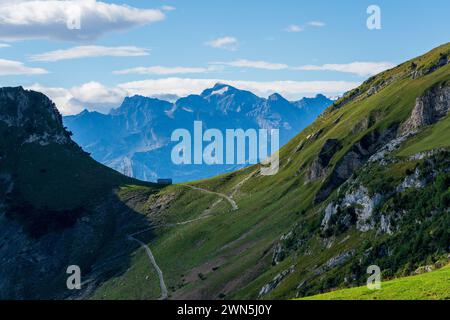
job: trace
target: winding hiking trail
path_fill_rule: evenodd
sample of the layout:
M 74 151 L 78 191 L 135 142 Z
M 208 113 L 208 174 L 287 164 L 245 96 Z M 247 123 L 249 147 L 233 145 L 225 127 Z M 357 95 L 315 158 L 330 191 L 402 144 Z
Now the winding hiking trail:
M 153 254 L 150 248 L 143 242 L 135 238 L 131 235 L 129 235 L 128 238 L 129 240 L 138 242 L 145 250 L 150 261 L 153 266 L 157 272 L 159 279 L 161 291 L 161 296 L 159 300 L 166 300 L 168 297 L 168 292 L 164 279 L 163 273 L 162 271 L 157 264 Z
M 137 242 L 144 248 L 149 259 L 154 268 L 157 272 L 159 279 L 161 292 L 161 296 L 159 300 L 164 300 L 168 299 L 168 292 L 167 287 L 164 280 L 164 276 L 162 271 L 158 265 L 154 256 L 149 246 L 135 237 L 140 234 L 146 233 L 159 227 L 172 227 L 189 224 L 194 222 L 208 218 L 213 215 L 205 215 L 201 217 L 196 219 L 195 219 L 177 223 L 156 225 L 127 236 L 128 240 Z M 217 195 L 229 202 L 232 208 L 232 211 L 235 211 L 239 209 L 237 204 L 231 197 L 221 193 L 215 192 L 202 188 L 189 185 L 184 185 L 187 187 L 199 191 L 211 194 Z M 248 179 L 244 179 L 239 186 L 243 184 Z
M 232 207 L 232 210 L 235 211 L 239 209 L 239 208 L 236 202 L 229 196 L 225 194 L 212 191 L 198 187 L 197 187 L 190 185 L 184 185 L 187 187 L 195 190 L 200 191 L 211 194 L 214 194 L 219 196 L 223 198 L 229 202 Z

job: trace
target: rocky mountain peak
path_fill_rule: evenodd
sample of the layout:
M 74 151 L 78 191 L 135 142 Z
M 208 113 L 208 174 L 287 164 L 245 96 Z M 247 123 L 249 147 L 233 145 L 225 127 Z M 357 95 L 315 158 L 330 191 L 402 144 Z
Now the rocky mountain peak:
M 170 109 L 173 105 L 169 102 L 155 98 L 141 96 L 139 95 L 134 95 L 136 96 L 126 97 L 120 107 L 116 109 L 111 110 L 110 114 L 113 115 L 126 114 L 134 112 L 139 111 L 143 112 L 153 110 L 163 110 Z
M 229 85 L 222 83 L 216 83 L 213 87 L 208 89 L 204 90 L 201 94 L 202 97 L 207 98 L 213 96 L 219 96 L 228 95 L 228 94 L 237 92 L 239 90 Z
M 276 102 L 280 101 L 284 102 L 288 102 L 288 100 L 283 97 L 283 96 L 278 93 L 273 93 L 275 94 L 270 95 L 268 98 L 269 101 Z
M 0 88 L 0 122 L 6 123 L 7 127 L 15 127 L 19 130 L 14 131 L 25 143 L 38 142 L 41 144 L 47 144 L 51 142 L 66 143 L 70 141 L 70 135 L 65 129 L 62 122 L 62 118 L 54 103 L 42 93 L 26 90 L 21 87 L 7 87 L 5 88 Z

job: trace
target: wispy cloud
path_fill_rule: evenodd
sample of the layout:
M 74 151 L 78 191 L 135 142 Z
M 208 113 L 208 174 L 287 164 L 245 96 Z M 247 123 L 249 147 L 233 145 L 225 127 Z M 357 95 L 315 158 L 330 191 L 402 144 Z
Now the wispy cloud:
M 123 30 L 133 27 L 145 25 L 163 20 L 166 15 L 159 9 L 140 9 L 125 5 L 112 4 L 94 0 L 68 1 L 42 0 L 34 1 L 0 1 L 0 39 L 35 39 L 39 38 L 75 41 L 82 41 L 95 39 L 108 32 Z M 68 28 L 68 24 L 75 19 L 80 22 L 80 28 Z
M 92 45 L 90 46 L 80 46 L 74 47 L 67 49 L 52 51 L 36 55 L 31 56 L 29 60 L 36 61 L 58 61 L 63 60 L 83 58 L 90 57 L 103 57 L 107 56 L 116 57 L 126 57 L 145 56 L 149 55 L 149 50 L 144 48 L 129 46 L 109 47 Z
M 294 24 L 292 24 L 285 28 L 286 33 L 287 32 L 295 33 L 302 32 L 304 30 L 301 26 Z
M 395 66 L 395 64 L 390 62 L 354 62 L 343 64 L 307 65 L 296 67 L 281 63 L 276 63 L 264 61 L 240 59 L 238 60 L 227 62 L 213 62 L 210 64 L 242 68 L 250 68 L 268 70 L 274 71 L 278 70 L 301 71 L 331 71 L 355 74 L 359 76 L 371 76 L 391 68 Z
M 238 42 L 238 41 L 235 37 L 227 36 L 219 38 L 206 42 L 206 46 L 207 45 L 214 48 L 227 50 L 232 51 L 233 51 L 237 50 Z
M 260 69 L 269 70 L 279 70 L 288 69 L 289 67 L 288 65 L 280 63 L 274 63 L 263 61 L 257 60 L 253 60 L 239 59 L 241 60 L 237 60 L 229 62 L 216 62 L 212 63 L 215 64 L 235 67 L 248 68 Z
M 297 24 L 292 24 L 290 25 L 284 29 L 287 32 L 296 33 L 304 31 L 307 26 L 308 27 L 312 27 L 317 28 L 324 27 L 326 24 L 324 22 L 320 21 L 311 21 L 307 23 L 306 22 L 306 27 L 305 27 L 301 26 Z
M 11 75 L 35 75 L 44 74 L 48 73 L 48 71 L 44 69 L 40 68 L 35 68 L 26 66 L 22 62 L 10 60 L 0 59 L 0 76 Z
M 371 76 L 379 73 L 388 69 L 393 68 L 395 64 L 388 62 L 351 62 L 353 63 L 341 64 L 334 64 L 312 65 L 306 65 L 294 68 L 294 69 L 298 70 L 315 71 L 333 71 L 347 73 L 355 74 L 359 76 Z
M 324 27 L 326 24 L 324 22 L 320 21 L 311 21 L 307 23 L 308 26 L 315 27 Z
M 176 10 L 176 8 L 172 6 L 168 5 L 165 5 L 160 8 L 160 9 L 164 11 L 172 11 Z
M 198 74 L 212 72 L 221 69 L 214 66 L 206 67 L 174 67 L 154 66 L 149 67 L 139 67 L 115 71 L 112 73 L 121 75 L 130 74 L 147 74 L 164 75 L 187 74 Z
M 7 48 L 11 46 L 8 44 L 0 43 L 0 48 Z

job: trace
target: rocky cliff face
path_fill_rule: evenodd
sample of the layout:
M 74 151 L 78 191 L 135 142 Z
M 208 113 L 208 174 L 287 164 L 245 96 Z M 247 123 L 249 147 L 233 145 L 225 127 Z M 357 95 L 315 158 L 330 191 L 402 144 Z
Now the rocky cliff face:
M 0 114 L 0 121 L 9 127 L 19 129 L 23 143 L 30 143 L 37 142 L 41 144 L 47 144 L 53 142 L 60 144 L 69 143 L 70 139 L 70 135 L 63 127 L 62 122 L 62 118 L 55 105 L 44 95 L 38 92 L 26 91 L 20 87 L 15 88 L 0 88 L 0 104 L 2 108 Z
M 402 125 L 400 130 L 401 134 L 405 134 L 414 132 L 423 127 L 435 123 L 448 114 L 450 109 L 450 84 L 444 83 L 445 84 L 440 84 L 426 91 L 421 97 L 417 98 L 415 106 L 409 119 Z

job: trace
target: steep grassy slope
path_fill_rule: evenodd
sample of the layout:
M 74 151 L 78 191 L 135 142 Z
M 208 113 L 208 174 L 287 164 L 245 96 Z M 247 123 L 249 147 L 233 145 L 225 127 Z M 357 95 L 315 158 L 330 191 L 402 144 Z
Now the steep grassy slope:
M 306 300 L 450 300 L 450 294 L 449 290 L 450 284 L 450 267 L 448 266 L 439 270 L 419 275 L 392 280 L 382 283 L 382 288 L 379 290 L 370 290 L 366 287 L 362 287 L 340 290 L 303 299 Z
M 450 80 L 450 66 L 448 62 L 450 43 L 372 78 L 334 104 L 313 124 L 302 132 L 281 150 L 281 170 L 276 176 L 262 177 L 257 166 L 195 184 L 199 187 L 232 196 L 240 208 L 232 212 L 227 202 L 216 196 L 180 185 L 163 190 L 145 205 L 131 204 L 137 211 L 148 215 L 157 203 L 164 202 L 166 206 L 158 207 L 155 224 L 159 224 L 148 242 L 162 270 L 172 298 L 231 298 L 290 298 L 320 293 L 333 288 L 365 284 L 367 265 L 379 264 L 385 278 L 409 274 L 419 266 L 440 258 L 448 252 L 450 223 L 449 214 L 450 160 L 448 151 L 436 149 L 450 147 L 448 131 L 449 116 L 442 115 L 426 125 L 418 125 L 420 119 L 410 119 L 422 97 L 435 89 L 444 97 Z M 137 251 L 133 266 L 122 275 L 104 283 L 93 298 L 157 298 L 159 293 L 154 272 L 143 252 Z M 136 197 L 142 190 L 122 189 L 122 197 Z M 178 226 L 173 223 L 192 221 Z M 417 154 L 429 150 L 434 153 Z M 141 285 L 148 280 L 149 286 Z

